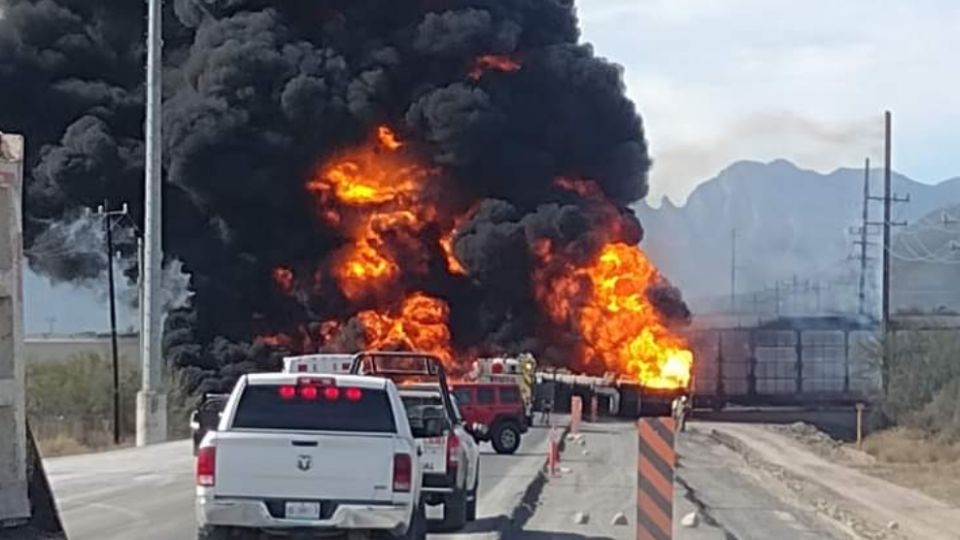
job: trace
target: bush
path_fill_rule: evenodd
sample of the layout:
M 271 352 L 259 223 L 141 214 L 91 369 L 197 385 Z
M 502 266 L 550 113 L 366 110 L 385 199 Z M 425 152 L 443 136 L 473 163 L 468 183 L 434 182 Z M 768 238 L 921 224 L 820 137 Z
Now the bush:
M 112 363 L 93 353 L 75 354 L 65 361 L 33 363 L 28 364 L 26 376 L 27 386 L 26 392 L 27 412 L 37 437 L 42 440 L 69 437 L 82 447 L 98 448 L 111 443 L 113 428 L 113 386 Z M 126 362 L 121 362 L 119 375 L 120 401 L 120 432 L 125 438 L 133 434 L 135 427 L 135 405 L 136 393 L 139 387 L 139 372 Z
M 952 330 L 897 332 L 888 343 L 890 360 L 883 370 L 885 377 L 885 392 L 881 401 L 881 412 L 888 423 L 917 429 L 928 435 L 954 440 L 960 439 L 960 333 Z M 872 355 L 882 362 L 882 343 L 877 342 L 873 348 Z
M 113 386 L 112 363 L 95 353 L 82 353 L 60 362 L 28 362 L 26 387 L 27 413 L 34 433 L 45 456 L 61 455 L 105 448 L 113 446 Z M 188 417 L 198 401 L 189 391 L 180 371 L 168 370 L 164 377 L 168 398 L 168 432 L 171 438 L 180 438 L 189 435 Z M 141 384 L 139 366 L 121 361 L 119 374 L 120 404 L 120 431 L 122 444 L 132 442 L 136 427 L 136 396 Z

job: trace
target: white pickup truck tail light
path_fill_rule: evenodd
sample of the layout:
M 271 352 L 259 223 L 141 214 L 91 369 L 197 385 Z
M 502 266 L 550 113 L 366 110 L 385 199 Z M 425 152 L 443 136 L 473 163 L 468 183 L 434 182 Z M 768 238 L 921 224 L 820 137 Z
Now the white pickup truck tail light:
M 459 463 L 459 457 L 460 441 L 456 434 L 451 432 L 447 437 L 447 472 L 454 475 Z
M 409 492 L 412 488 L 412 478 L 413 474 L 412 459 L 409 454 L 401 453 L 394 454 L 393 469 L 393 491 L 398 492 Z
M 311 380 L 309 385 L 301 383 L 297 386 L 289 385 L 282 385 L 278 387 L 277 391 L 280 397 L 284 400 L 291 400 L 299 396 L 301 399 L 313 401 L 321 397 L 329 401 L 335 401 L 343 397 L 349 401 L 356 402 L 361 400 L 363 396 L 363 390 L 357 387 L 341 388 L 334 385 L 318 384 L 314 384 L 319 380 Z
M 198 486 L 207 487 L 211 487 L 215 485 L 216 456 L 216 448 L 212 446 L 208 446 L 199 448 L 196 461 L 196 481 Z

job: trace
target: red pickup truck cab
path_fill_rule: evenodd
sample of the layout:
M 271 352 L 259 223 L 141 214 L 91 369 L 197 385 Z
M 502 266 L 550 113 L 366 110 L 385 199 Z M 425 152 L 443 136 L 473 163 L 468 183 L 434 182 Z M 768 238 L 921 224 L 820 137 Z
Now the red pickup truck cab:
M 479 441 L 490 441 L 498 454 L 513 454 L 519 447 L 521 440 L 521 434 L 526 433 L 528 426 L 524 402 L 518 385 L 509 383 L 455 382 L 450 384 L 452 392 L 455 396 L 462 415 L 467 424 L 478 423 L 485 425 L 488 429 L 482 434 L 477 435 Z

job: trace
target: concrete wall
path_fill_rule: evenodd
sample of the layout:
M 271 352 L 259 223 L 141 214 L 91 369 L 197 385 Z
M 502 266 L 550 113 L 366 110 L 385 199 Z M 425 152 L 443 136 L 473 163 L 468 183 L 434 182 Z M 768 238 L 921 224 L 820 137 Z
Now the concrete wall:
M 83 336 L 29 336 L 25 339 L 24 348 L 24 355 L 27 362 L 31 364 L 58 362 L 66 361 L 77 355 L 88 354 L 95 354 L 108 361 L 112 360 L 111 341 L 109 335 Z M 139 337 L 135 335 L 119 335 L 118 340 L 118 354 L 120 362 L 133 366 L 139 366 Z
M 25 410 L 22 311 L 22 227 L 21 208 L 23 140 L 21 136 L 0 134 L 0 442 L 0 521 L 30 518 L 30 506 L 27 490 L 26 451 L 26 427 Z

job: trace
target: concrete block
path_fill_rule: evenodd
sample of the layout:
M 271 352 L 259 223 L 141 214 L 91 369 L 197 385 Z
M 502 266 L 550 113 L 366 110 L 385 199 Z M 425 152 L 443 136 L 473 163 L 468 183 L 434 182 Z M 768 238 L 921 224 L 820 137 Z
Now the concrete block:
M 691 512 L 683 516 L 681 520 L 681 525 L 684 527 L 691 528 L 696 527 L 699 523 L 699 517 L 697 512 Z
M 589 514 L 585 512 L 576 512 L 573 518 L 575 524 L 581 525 L 586 525 L 589 521 Z
M 27 435 L 25 411 L 25 364 L 23 352 L 22 285 L 22 217 L 21 213 L 23 142 L 22 136 L 0 133 L 0 288 L 3 293 L 0 297 L 0 442 L 0 521 L 28 519 L 30 515 L 27 485 Z

